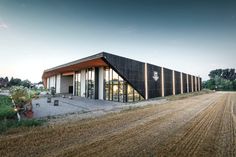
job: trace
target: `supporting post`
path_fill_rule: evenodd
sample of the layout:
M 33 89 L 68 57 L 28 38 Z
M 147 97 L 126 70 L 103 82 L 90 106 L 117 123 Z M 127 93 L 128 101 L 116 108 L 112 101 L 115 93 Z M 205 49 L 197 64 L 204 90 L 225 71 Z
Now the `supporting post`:
M 198 76 L 198 91 L 202 90 L 200 88 L 200 78 Z
M 186 74 L 186 79 L 187 77 L 186 81 L 187 79 L 187 93 L 189 93 L 189 76 L 190 75 Z
M 194 92 L 193 87 L 193 76 L 191 74 L 191 92 Z
M 181 94 L 183 94 L 183 75 L 181 71 L 180 76 L 180 81 L 181 79 L 180 83 L 181 81 L 180 85 L 181 83 Z
M 162 87 L 161 85 L 162 91 L 162 97 L 166 96 L 165 95 L 164 90 L 164 70 L 162 66 L 161 71 L 161 81 Z
M 147 67 L 147 63 L 145 63 L 145 98 L 147 101 L 148 97 L 148 80 Z
M 175 95 L 175 71 L 173 69 L 172 74 L 172 86 L 173 90 L 172 91 L 173 95 Z
M 198 91 L 198 88 L 197 83 L 198 77 L 195 76 L 195 91 Z

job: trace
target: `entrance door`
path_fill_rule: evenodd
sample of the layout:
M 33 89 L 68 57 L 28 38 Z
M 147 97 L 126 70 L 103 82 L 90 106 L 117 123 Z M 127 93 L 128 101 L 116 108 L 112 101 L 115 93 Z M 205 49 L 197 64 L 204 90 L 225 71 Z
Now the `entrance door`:
M 69 86 L 69 94 L 72 94 L 73 92 L 73 86 Z

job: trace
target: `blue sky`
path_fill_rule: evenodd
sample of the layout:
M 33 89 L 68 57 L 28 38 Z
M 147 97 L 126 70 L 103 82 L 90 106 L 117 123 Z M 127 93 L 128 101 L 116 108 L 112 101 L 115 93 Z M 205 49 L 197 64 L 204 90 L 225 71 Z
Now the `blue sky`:
M 49 68 L 103 51 L 162 66 L 176 70 L 200 76 L 205 80 L 208 79 L 208 75 L 209 71 L 217 68 L 236 68 L 236 1 L 222 0 L 223 1 L 211 0 L 182 1 L 180 0 L 131 0 L 127 1 L 123 0 L 88 0 L 84 1 L 60 0 L 0 0 L 0 76 L 18 77 L 22 79 L 28 79 L 34 82 L 40 81 L 44 69 Z

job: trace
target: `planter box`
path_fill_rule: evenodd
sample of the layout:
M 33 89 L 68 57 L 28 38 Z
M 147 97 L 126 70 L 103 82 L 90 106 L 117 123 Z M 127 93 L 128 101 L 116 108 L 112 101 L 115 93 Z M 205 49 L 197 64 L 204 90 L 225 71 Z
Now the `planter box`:
M 33 116 L 33 111 L 27 111 L 26 110 L 25 115 L 27 118 L 32 118 Z

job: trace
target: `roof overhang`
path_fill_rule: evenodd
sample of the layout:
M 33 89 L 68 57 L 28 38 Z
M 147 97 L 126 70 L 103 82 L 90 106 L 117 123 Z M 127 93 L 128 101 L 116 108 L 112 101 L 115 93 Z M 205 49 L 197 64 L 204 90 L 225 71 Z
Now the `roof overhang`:
M 96 55 L 95 55 L 85 58 L 78 60 L 65 64 L 49 69 L 44 71 L 43 75 L 42 76 L 43 79 L 47 78 L 54 75 L 66 73 L 69 73 L 77 71 L 88 68 L 95 67 L 107 66 L 107 64 L 104 60 L 103 58 L 103 54 L 101 53 Z

